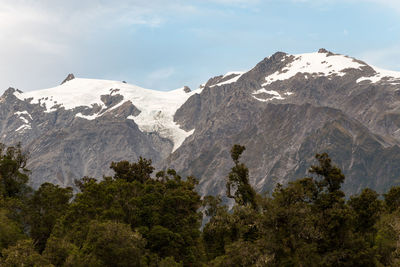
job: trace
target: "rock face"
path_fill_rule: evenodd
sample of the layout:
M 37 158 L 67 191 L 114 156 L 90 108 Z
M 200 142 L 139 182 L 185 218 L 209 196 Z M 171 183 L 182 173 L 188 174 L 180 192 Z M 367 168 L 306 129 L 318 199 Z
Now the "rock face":
M 70 73 L 72 74 L 68 74 L 66 78 L 65 78 L 61 84 L 63 84 L 71 80 L 75 79 L 75 78 L 74 74 Z
M 380 192 L 397 183 L 400 175 L 400 73 L 381 70 L 358 60 L 321 49 L 318 53 L 291 55 L 279 52 L 263 60 L 248 72 L 232 72 L 212 78 L 200 88 L 191 92 L 183 88 L 169 92 L 153 91 L 118 82 L 80 79 L 75 79 L 55 88 L 25 93 L 9 88 L 0 99 L 0 142 L 11 144 L 21 141 L 31 155 L 29 167 L 32 171 L 32 185 L 37 186 L 46 181 L 72 186 L 72 181 L 85 175 L 97 177 L 110 173 L 110 162 L 124 159 L 134 161 L 140 156 L 151 158 L 158 168 L 172 167 L 184 175 L 192 174 L 200 179 L 198 190 L 203 194 L 222 194 L 225 190 L 225 177 L 232 165 L 229 154 L 231 146 L 237 143 L 247 146 L 242 158 L 250 170 L 251 182 L 258 191 L 271 191 L 277 183 L 284 183 L 308 175 L 307 170 L 314 161 L 314 153 L 327 152 L 345 173 L 346 177 L 344 188 L 347 193 L 356 193 L 365 187 L 370 187 Z M 66 90 L 71 97 L 62 95 Z

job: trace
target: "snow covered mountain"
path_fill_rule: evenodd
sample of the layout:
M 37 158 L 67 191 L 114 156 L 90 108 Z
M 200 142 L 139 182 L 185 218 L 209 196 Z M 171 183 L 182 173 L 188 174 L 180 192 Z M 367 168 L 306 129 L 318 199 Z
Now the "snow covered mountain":
M 110 162 L 124 159 L 134 161 L 140 156 L 151 158 L 158 168 L 173 167 L 183 174 L 193 174 L 200 179 L 199 191 L 203 194 L 215 194 L 224 192 L 225 177 L 231 166 L 229 151 L 233 144 L 239 143 L 247 147 L 243 159 L 250 168 L 251 181 L 259 191 L 271 190 L 277 182 L 284 183 L 306 175 L 315 153 L 327 151 L 346 173 L 345 191 L 354 193 L 367 186 L 380 191 L 396 183 L 400 175 L 400 73 L 382 70 L 355 59 L 321 49 L 318 53 L 291 55 L 279 52 L 263 60 L 247 72 L 230 72 L 224 75 L 213 77 L 194 91 L 183 88 L 167 92 L 145 89 L 122 82 L 74 78 L 68 79 L 57 87 L 24 93 L 10 87 L 0 99 L 0 142 L 11 144 L 21 141 L 31 154 L 29 166 L 32 170 L 32 183 L 35 187 L 45 181 L 71 186 L 74 179 L 87 175 L 101 178 L 102 174 L 110 174 Z
M 201 92 L 201 89 L 191 92 L 185 92 L 183 88 L 167 92 L 158 91 L 141 88 L 137 86 L 115 81 L 87 79 L 73 79 L 56 87 L 47 89 L 24 93 L 18 91 L 13 94 L 19 99 L 43 107 L 44 113 L 50 113 L 62 109 L 76 111 L 75 116 L 88 120 L 93 120 L 108 114 L 114 110 L 125 104 L 131 103 L 140 111 L 137 115 L 131 114 L 126 118 L 134 121 L 142 132 L 157 132 L 161 137 L 166 138 L 172 141 L 174 145 L 173 151 L 177 149 L 182 143 L 186 137 L 192 134 L 192 130 L 187 132 L 181 129 L 173 120 L 173 116 L 178 108 L 193 94 Z M 25 122 L 16 132 L 31 129 L 29 122 Z M 24 111 L 22 118 L 27 116 L 32 119 L 28 112 Z M 114 105 L 110 102 L 113 98 L 117 98 Z

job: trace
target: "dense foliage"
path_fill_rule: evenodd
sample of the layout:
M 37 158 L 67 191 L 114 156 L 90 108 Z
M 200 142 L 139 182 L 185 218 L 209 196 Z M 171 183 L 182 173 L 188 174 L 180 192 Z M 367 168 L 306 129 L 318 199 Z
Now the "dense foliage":
M 141 158 L 133 163 L 126 161 L 110 163 L 115 174 L 100 181 L 87 176 L 75 182 L 79 192 L 74 195 L 72 188 L 64 188 L 48 183 L 43 184 L 35 191 L 27 186 L 29 171 L 25 169 L 27 157 L 19 145 L 7 148 L 1 144 L 0 149 L 0 266 L 400 266 L 400 187 L 394 187 L 381 197 L 372 189 L 365 189 L 359 194 L 346 199 L 341 187 L 345 178 L 340 169 L 333 165 L 327 154 L 316 154 L 317 165 L 310 167 L 310 176 L 291 182 L 285 186 L 279 184 L 271 194 L 258 195 L 250 184 L 249 171 L 239 158 L 246 148 L 236 144 L 231 151 L 233 166 L 226 179 L 228 197 L 236 201 L 232 209 L 224 205 L 221 196 L 205 196 L 202 201 L 195 189 L 197 182 L 194 177 L 181 178 L 172 168 L 152 175 L 154 170 L 150 160 Z M 208 222 L 202 226 L 203 219 Z

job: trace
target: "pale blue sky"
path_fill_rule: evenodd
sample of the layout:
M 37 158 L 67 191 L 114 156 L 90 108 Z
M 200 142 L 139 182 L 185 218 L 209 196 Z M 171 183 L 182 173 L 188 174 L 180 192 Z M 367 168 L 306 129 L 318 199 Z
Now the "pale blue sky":
M 400 71 L 400 0 L 394 0 L 231 0 L 133 0 L 129 1 L 73 0 L 69 1 L 47 0 L 0 0 L 0 92 L 12 85 L 24 91 L 55 86 L 71 71 L 78 77 L 123 80 L 143 87 L 160 90 L 169 90 L 188 85 L 194 89 L 209 78 L 229 71 L 250 69 L 261 60 L 277 51 L 292 53 L 312 52 L 322 48 L 359 58 L 379 67 Z

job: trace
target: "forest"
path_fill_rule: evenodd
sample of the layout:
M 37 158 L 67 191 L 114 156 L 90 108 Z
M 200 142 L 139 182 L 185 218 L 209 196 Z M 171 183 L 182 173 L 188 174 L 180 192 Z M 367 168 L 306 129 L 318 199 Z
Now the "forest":
M 249 170 L 240 159 L 245 147 L 235 144 L 231 150 L 232 170 L 223 178 L 226 182 L 226 196 L 234 201 L 233 207 L 228 207 L 221 196 L 207 196 L 202 198 L 196 191 L 196 177 L 182 177 L 172 169 L 156 172 L 150 159 L 141 158 L 136 162 L 123 161 L 111 163 L 110 167 L 114 172 L 113 176 L 103 177 L 100 181 L 88 176 L 74 182 L 78 192 L 49 183 L 43 183 L 36 191 L 28 186 L 30 171 L 26 168 L 28 157 L 20 145 L 6 147 L 1 144 L 0 149 L 0 266 L 198 266 L 400 266 L 400 186 L 395 186 L 382 195 L 368 188 L 356 195 L 346 197 L 341 188 L 346 177 L 325 153 L 315 155 L 315 165 L 309 167 L 309 176 L 283 185 L 278 184 L 272 192 L 260 194 L 253 189 L 249 181 Z

